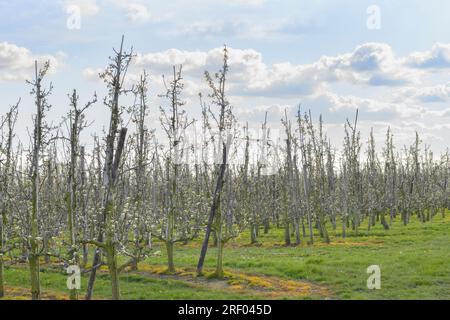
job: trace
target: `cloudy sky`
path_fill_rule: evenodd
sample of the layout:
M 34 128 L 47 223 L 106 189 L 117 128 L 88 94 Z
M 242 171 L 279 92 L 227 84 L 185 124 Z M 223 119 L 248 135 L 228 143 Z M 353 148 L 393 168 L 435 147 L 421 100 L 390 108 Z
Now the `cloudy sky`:
M 119 45 L 121 34 L 125 35 L 126 48 L 133 46 L 136 56 L 129 77 L 130 85 L 144 68 L 151 76 L 151 99 L 153 111 L 149 125 L 157 125 L 158 107 L 165 102 L 155 97 L 164 92 L 161 75 L 170 73 L 172 64 L 183 64 L 186 85 L 184 95 L 187 111 L 195 117 L 199 112 L 198 92 L 206 92 L 203 77 L 204 70 L 216 71 L 220 67 L 222 45 L 230 47 L 230 80 L 228 88 L 231 102 L 239 119 L 257 127 L 268 110 L 272 127 L 278 126 L 285 109 L 293 116 L 300 102 L 304 109 L 311 109 L 314 116 L 323 115 L 328 134 L 338 147 L 341 143 L 344 120 L 354 115 L 356 107 L 360 109 L 360 128 L 365 140 L 372 127 L 380 144 L 389 126 L 393 129 L 397 145 L 412 144 L 415 130 L 421 134 L 423 141 L 439 152 L 447 149 L 450 139 L 450 20 L 450 2 L 443 0 L 406 0 L 388 1 L 342 0 L 338 1 L 260 0 L 133 0 L 129 1 L 109 0 L 0 0 L 0 112 L 4 113 L 21 96 L 19 137 L 26 139 L 26 128 L 30 123 L 33 106 L 25 80 L 31 78 L 34 60 L 51 60 L 52 71 L 48 79 L 54 83 L 54 92 L 50 100 L 53 107 L 49 118 L 56 122 L 68 111 L 67 93 L 77 87 L 82 101 L 88 101 L 95 90 L 101 96 L 105 92 L 97 75 L 106 65 L 113 48 Z M 100 102 L 90 110 L 90 117 L 96 121 L 87 134 L 100 131 L 107 121 L 107 110 Z

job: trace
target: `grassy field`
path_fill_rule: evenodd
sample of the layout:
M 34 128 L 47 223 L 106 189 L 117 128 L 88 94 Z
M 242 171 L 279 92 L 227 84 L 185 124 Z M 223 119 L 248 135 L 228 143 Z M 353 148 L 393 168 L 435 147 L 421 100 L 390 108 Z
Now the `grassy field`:
M 176 275 L 165 275 L 165 252 L 161 244 L 155 243 L 153 255 L 140 264 L 138 272 L 124 272 L 121 278 L 121 290 L 123 299 L 450 299 L 450 214 L 446 218 L 436 217 L 429 223 L 411 222 L 407 227 L 396 221 L 390 230 L 384 231 L 380 225 L 369 231 L 361 231 L 359 236 L 350 235 L 344 240 L 337 235 L 333 236 L 331 245 L 317 241 L 312 247 L 305 244 L 294 247 L 283 247 L 283 230 L 272 229 L 268 234 L 259 236 L 260 245 L 248 246 L 249 235 L 244 233 L 241 237 L 227 244 L 224 254 L 225 279 L 219 280 L 208 277 L 208 272 L 212 273 L 215 263 L 215 248 L 209 249 L 206 261 L 206 277 L 195 278 L 194 271 L 200 248 L 200 241 L 177 246 L 174 259 L 178 270 Z M 43 265 L 41 275 L 42 289 L 47 299 L 67 299 L 66 276 L 53 265 Z M 6 267 L 5 274 L 8 299 L 28 299 L 28 271 L 25 264 Z M 107 299 L 111 296 L 107 271 L 102 270 L 97 280 L 94 294 L 96 299 Z M 375 264 L 381 267 L 381 290 L 369 290 L 366 286 L 367 277 L 366 268 Z M 85 291 L 86 279 L 83 275 L 81 291 Z

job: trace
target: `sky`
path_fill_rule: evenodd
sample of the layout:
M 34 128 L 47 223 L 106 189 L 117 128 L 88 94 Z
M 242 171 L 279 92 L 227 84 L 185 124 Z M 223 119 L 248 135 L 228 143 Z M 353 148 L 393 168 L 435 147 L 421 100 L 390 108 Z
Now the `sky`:
M 285 111 L 294 118 L 300 103 L 304 111 L 310 109 L 315 119 L 322 115 L 328 135 L 337 148 L 342 145 L 343 127 L 347 118 L 353 118 L 358 107 L 360 115 L 359 128 L 365 141 L 372 128 L 378 145 L 382 147 L 387 128 L 392 128 L 397 147 L 413 144 L 416 130 L 435 153 L 446 151 L 450 140 L 450 37 L 449 0 L 411 0 L 384 1 L 346 0 L 335 1 L 263 0 L 174 0 L 170 1 L 144 0 L 24 0 L 8 1 L 0 0 L 0 114 L 6 113 L 9 107 L 21 98 L 17 137 L 26 141 L 34 106 L 26 80 L 32 80 L 34 60 L 40 63 L 50 59 L 52 69 L 46 81 L 53 83 L 54 91 L 49 100 L 52 106 L 48 119 L 58 124 L 69 109 L 68 93 L 77 88 L 82 103 L 89 101 L 95 91 L 101 99 L 89 111 L 88 118 L 95 120 L 82 139 L 89 145 L 93 133 L 100 134 L 108 119 L 108 110 L 101 102 L 106 89 L 97 76 L 106 66 L 113 47 L 118 47 L 123 33 L 126 49 L 132 48 L 136 56 L 130 69 L 127 85 L 131 86 L 144 69 L 150 74 L 150 127 L 159 127 L 159 107 L 168 103 L 156 96 L 164 92 L 162 74 L 170 75 L 173 65 L 183 64 L 185 87 L 183 95 L 188 113 L 195 117 L 199 116 L 198 92 L 208 93 L 203 74 L 206 69 L 213 73 L 220 68 L 224 43 L 230 50 L 230 71 L 227 91 L 237 119 L 253 128 L 260 126 L 267 111 L 270 127 L 278 128 Z M 130 103 L 126 97 L 122 103 Z

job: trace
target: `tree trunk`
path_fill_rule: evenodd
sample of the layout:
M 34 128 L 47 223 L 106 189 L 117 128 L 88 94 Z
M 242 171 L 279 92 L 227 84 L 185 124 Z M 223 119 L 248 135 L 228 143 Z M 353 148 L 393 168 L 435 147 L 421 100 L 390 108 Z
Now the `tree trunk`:
M 111 280 L 112 298 L 112 300 L 120 300 L 120 289 L 119 274 L 117 264 L 117 259 L 116 250 L 113 242 L 107 241 L 106 246 L 107 258 L 107 262 L 110 276 Z
M 0 254 L 0 298 L 3 298 L 5 293 L 4 290 L 4 265 L 3 256 L 4 255 Z
M 385 217 L 385 213 L 383 212 L 381 216 L 381 223 L 383 226 L 385 230 L 389 230 L 390 226 L 389 228 L 389 225 L 386 221 Z
M 82 255 L 82 267 L 85 268 L 87 264 L 88 260 L 88 248 L 87 244 L 83 244 L 82 249 L 83 254 Z
M 174 274 L 176 271 L 174 264 L 174 245 L 173 241 L 166 241 L 167 256 L 168 268 L 168 273 Z
M 35 241 L 31 239 L 31 251 L 29 257 L 29 267 L 30 271 L 31 287 L 32 300 L 40 300 L 41 295 L 40 288 L 39 261 L 39 257 L 37 254 L 37 245 Z
M 222 279 L 224 275 L 223 268 L 223 251 L 224 243 L 222 237 L 221 232 L 218 232 L 218 237 L 217 256 L 217 261 L 215 275 L 218 279 Z
M 296 245 L 300 245 L 301 244 L 300 229 L 299 224 L 299 220 L 298 216 L 295 220 L 295 229 L 296 241 Z
M 270 221 L 268 217 L 266 219 L 265 217 L 264 224 L 264 234 L 268 234 L 269 233 L 270 225 Z
M 35 165 L 35 172 L 33 178 L 33 187 L 31 221 L 31 237 L 29 242 L 30 244 L 29 263 L 31 286 L 32 300 L 40 300 L 41 293 L 40 292 L 40 276 L 39 278 L 40 266 L 38 248 L 37 238 L 38 234 L 37 216 L 38 206 L 38 190 L 39 186 L 37 174 L 38 167 Z M 36 159 L 36 163 L 37 165 L 37 157 Z
M 320 231 L 326 243 L 330 244 L 330 240 L 328 232 L 326 228 L 325 221 L 325 220 L 322 213 L 320 215 L 319 221 L 319 225 Z
M 289 222 L 286 218 L 285 227 L 284 237 L 285 239 L 285 244 L 286 246 L 290 246 L 291 245 L 290 234 Z
M 212 230 L 211 231 L 211 232 L 213 240 L 213 245 L 211 246 L 216 247 L 217 247 L 218 242 L 217 237 L 216 231 Z
M 347 222 L 347 218 L 345 213 L 342 217 L 342 236 L 345 240 L 346 236 Z
M 3 251 L 3 245 L 4 237 L 3 233 L 4 225 L 5 220 L 3 215 L 1 216 L 0 217 L 0 298 L 4 297 L 4 270 Z
M 211 229 L 220 201 L 220 197 L 224 182 L 226 165 L 227 153 L 227 148 L 225 144 L 223 146 L 223 159 L 220 168 L 215 190 L 214 192 L 212 204 L 209 217 L 204 239 L 199 259 L 197 266 L 197 274 L 201 276 L 202 272 L 208 246 Z
M 39 198 L 39 189 L 40 185 L 39 172 L 39 154 L 41 150 L 42 128 L 42 120 L 43 116 L 42 99 L 40 83 L 40 79 L 38 75 L 37 62 L 35 60 L 36 86 L 36 104 L 37 110 L 35 122 L 34 137 L 32 169 L 32 188 L 31 211 L 29 218 L 31 232 L 29 242 L 29 263 L 31 286 L 32 300 L 40 300 L 39 258 L 37 238 L 38 234 Z
M 92 270 L 91 270 L 88 282 L 87 289 L 85 297 L 85 300 L 91 300 L 93 295 L 93 290 L 95 282 L 97 269 L 99 265 L 101 262 L 101 248 L 96 248 L 94 255 L 92 266 Z M 102 233 L 100 233 L 98 238 L 96 239 L 100 242 L 104 241 L 103 240 L 103 236 Z
M 251 244 L 256 244 L 258 242 L 257 239 L 257 229 L 255 224 L 251 224 L 250 228 L 251 238 Z

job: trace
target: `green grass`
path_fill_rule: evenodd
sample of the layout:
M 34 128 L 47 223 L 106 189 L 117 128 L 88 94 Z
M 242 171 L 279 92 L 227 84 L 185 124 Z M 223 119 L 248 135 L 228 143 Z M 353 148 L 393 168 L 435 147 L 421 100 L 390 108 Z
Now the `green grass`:
M 283 230 L 272 228 L 268 234 L 261 234 L 259 238 L 261 246 L 248 246 L 249 236 L 246 232 L 225 247 L 224 256 L 224 268 L 229 273 L 241 273 L 279 277 L 283 279 L 303 280 L 328 288 L 332 299 L 450 299 L 450 219 L 437 216 L 430 222 L 424 223 L 412 221 L 407 227 L 396 221 L 390 230 L 386 231 L 378 225 L 370 231 L 362 230 L 358 236 L 351 234 L 344 240 L 330 230 L 332 245 L 323 244 L 316 236 L 316 242 L 312 247 L 303 243 L 295 248 L 282 246 Z M 264 297 L 253 292 L 236 292 L 222 288 L 215 288 L 211 286 L 195 287 L 184 279 L 179 280 L 145 276 L 140 274 L 124 273 L 121 279 L 121 289 L 123 298 L 128 299 L 256 299 Z M 200 250 L 199 241 L 184 246 L 178 245 L 175 252 L 175 263 L 178 268 L 195 268 Z M 43 289 L 65 292 L 66 274 L 48 270 L 43 266 L 41 280 Z M 7 286 L 28 288 L 28 273 L 25 267 L 8 267 L 5 271 Z M 366 272 L 367 267 L 374 264 L 381 266 L 381 290 L 367 290 L 366 283 L 368 276 Z M 107 274 L 100 274 L 95 285 L 95 297 L 108 299 L 110 288 Z M 164 247 L 156 242 L 154 252 L 161 251 L 144 262 L 151 265 L 164 265 L 166 260 Z M 204 267 L 209 269 L 214 268 L 216 248 L 209 248 Z M 279 298 L 290 298 L 289 292 Z M 83 277 L 83 286 L 87 277 Z
M 185 300 L 194 299 L 210 299 L 213 293 L 215 299 L 240 299 L 244 298 L 253 299 L 258 298 L 251 296 L 242 296 L 242 294 L 234 294 L 221 291 L 216 291 L 198 288 L 194 289 L 182 281 L 167 279 L 158 279 L 125 273 L 121 278 L 121 293 L 123 299 L 137 300 L 142 299 L 148 300 L 151 299 L 181 299 Z M 63 273 L 46 270 L 44 266 L 41 271 L 41 281 L 42 291 L 51 290 L 51 292 L 57 292 L 63 295 L 67 293 L 66 284 L 67 276 Z M 7 278 L 6 285 L 13 287 L 28 287 L 28 270 L 21 267 L 19 268 L 7 268 L 5 274 Z M 106 299 L 111 298 L 109 276 L 106 274 L 99 274 L 96 281 L 94 295 L 96 299 Z M 82 281 L 83 285 L 87 282 L 87 277 L 83 276 Z M 82 286 L 81 295 L 83 295 L 86 286 Z M 67 298 L 62 296 L 60 298 Z

